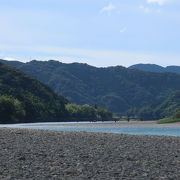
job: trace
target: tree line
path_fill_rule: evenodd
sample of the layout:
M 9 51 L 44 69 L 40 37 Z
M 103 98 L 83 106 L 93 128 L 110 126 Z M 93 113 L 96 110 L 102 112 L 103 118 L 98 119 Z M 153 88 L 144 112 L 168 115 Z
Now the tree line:
M 107 121 L 112 120 L 113 114 L 109 111 L 103 108 L 95 106 L 95 107 L 90 106 L 86 104 L 81 106 L 80 105 L 72 104 L 69 103 L 65 105 L 64 114 L 64 116 L 61 116 L 57 117 L 56 121 Z M 17 99 L 10 96 L 4 95 L 0 95 L 0 123 L 15 123 L 28 122 L 26 119 L 27 115 L 27 111 L 22 102 Z M 40 121 L 44 121 L 46 119 L 39 119 Z M 46 110 L 42 113 L 47 114 Z M 29 122 L 34 122 L 33 119 L 33 115 L 32 117 L 32 121 Z M 53 118 L 49 116 L 50 120 Z M 43 117 L 44 116 L 40 117 L 43 118 Z M 38 107 L 33 107 L 36 108 Z M 52 114 L 53 116 L 53 111 Z

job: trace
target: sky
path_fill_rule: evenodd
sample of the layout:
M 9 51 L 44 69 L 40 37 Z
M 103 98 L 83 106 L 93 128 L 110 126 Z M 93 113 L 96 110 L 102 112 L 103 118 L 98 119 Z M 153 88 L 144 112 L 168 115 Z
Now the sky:
M 116 65 L 128 66 L 139 63 L 147 63 L 156 64 L 164 66 L 173 65 L 180 65 L 180 0 L 32 0 L 28 1 L 22 0 L 0 0 L 0 58 L 8 60 L 19 60 L 25 62 L 35 59 L 40 60 L 47 60 L 52 59 L 67 63 L 76 62 L 87 63 L 99 67 L 115 66 Z

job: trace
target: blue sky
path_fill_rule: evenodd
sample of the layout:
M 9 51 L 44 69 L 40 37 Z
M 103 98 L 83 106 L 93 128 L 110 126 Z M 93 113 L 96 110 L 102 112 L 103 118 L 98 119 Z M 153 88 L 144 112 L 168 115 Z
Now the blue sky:
M 138 63 L 154 63 L 165 66 L 170 65 L 180 65 L 180 1 L 178 0 L 32 0 L 28 1 L 22 0 L 0 0 L 0 21 L 1 25 L 0 32 L 0 57 L 8 60 L 15 59 L 23 61 L 28 61 L 32 59 L 44 60 L 53 59 L 59 60 L 63 62 L 79 62 L 86 63 L 97 66 L 107 66 L 120 65 L 127 66 Z

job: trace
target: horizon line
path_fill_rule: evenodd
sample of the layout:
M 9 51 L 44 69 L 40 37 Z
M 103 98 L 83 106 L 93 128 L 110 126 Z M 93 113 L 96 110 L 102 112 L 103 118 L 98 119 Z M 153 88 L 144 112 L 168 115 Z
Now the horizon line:
M 128 68 L 135 65 L 155 65 L 160 67 L 165 68 L 173 66 L 177 66 L 180 67 L 179 65 L 175 65 L 173 64 L 165 66 L 159 65 L 160 64 L 148 63 L 140 63 L 142 62 L 134 64 L 133 64 L 129 66 L 120 65 L 120 64 L 115 65 L 101 66 L 97 66 L 90 64 L 86 62 L 80 62 L 76 61 L 70 62 L 64 62 L 60 60 L 56 59 L 50 59 L 52 58 L 48 59 L 38 59 L 34 58 L 29 60 L 24 60 L 13 58 L 0 58 L 0 60 L 8 61 L 10 62 L 12 62 L 16 61 L 14 62 L 28 63 L 34 61 L 43 62 L 54 61 L 65 64 L 72 64 L 76 63 L 81 64 L 85 64 L 93 67 L 100 68 L 116 67 L 119 66 L 123 67 Z

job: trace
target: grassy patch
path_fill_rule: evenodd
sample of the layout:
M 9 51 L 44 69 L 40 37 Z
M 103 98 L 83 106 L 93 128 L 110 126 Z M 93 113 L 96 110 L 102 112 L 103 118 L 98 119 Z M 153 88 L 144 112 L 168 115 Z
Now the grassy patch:
M 180 122 L 180 118 L 173 118 L 169 117 L 171 118 L 166 118 L 158 120 L 157 122 L 158 124 L 171 123 Z

